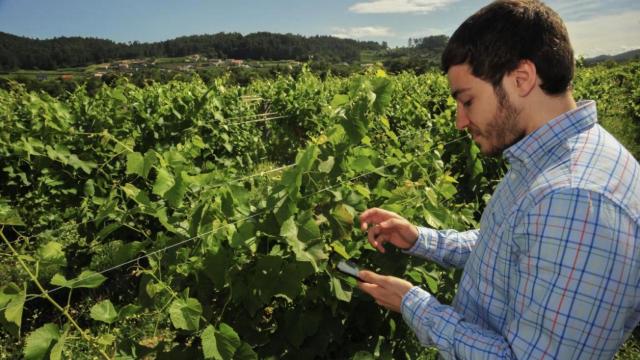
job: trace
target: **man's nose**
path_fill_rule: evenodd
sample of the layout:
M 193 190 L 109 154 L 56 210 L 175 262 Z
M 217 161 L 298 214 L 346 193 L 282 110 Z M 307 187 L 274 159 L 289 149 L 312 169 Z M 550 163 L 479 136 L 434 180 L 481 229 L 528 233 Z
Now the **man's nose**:
M 456 127 L 458 130 L 462 130 L 466 128 L 469 124 L 469 120 L 467 115 L 464 109 L 464 107 L 459 104 L 458 103 L 456 110 Z

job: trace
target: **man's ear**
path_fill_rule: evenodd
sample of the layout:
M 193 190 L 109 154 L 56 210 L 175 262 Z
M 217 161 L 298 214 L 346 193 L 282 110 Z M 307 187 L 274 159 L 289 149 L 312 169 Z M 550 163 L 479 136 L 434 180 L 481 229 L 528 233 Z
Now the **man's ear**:
M 524 97 L 528 96 L 539 84 L 539 79 L 537 75 L 537 70 L 535 64 L 529 60 L 522 60 L 516 69 L 509 73 L 508 77 L 510 78 L 513 89 L 519 96 Z

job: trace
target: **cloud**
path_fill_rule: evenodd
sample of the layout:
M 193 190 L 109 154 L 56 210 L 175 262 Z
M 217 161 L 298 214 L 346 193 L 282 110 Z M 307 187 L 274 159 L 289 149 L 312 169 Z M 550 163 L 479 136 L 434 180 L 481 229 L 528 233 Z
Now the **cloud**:
M 640 10 L 640 4 L 635 0 L 551 0 L 546 3 L 563 18 L 565 22 L 572 21 L 578 21 L 587 20 L 608 15 L 613 15 L 632 10 Z
M 448 35 L 452 34 L 455 28 L 425 28 L 414 31 L 403 34 L 405 38 L 422 38 L 430 36 L 443 35 Z
M 369 0 L 365 2 L 360 2 L 349 7 L 349 11 L 357 13 L 417 13 L 424 14 L 432 12 L 438 9 L 446 7 L 451 4 L 456 2 L 459 0 Z
M 596 16 L 607 9 L 602 0 L 564 0 L 551 2 L 548 5 L 558 13 L 560 14 L 564 21 L 579 20 Z
M 575 21 L 567 21 L 566 24 L 576 55 L 581 55 L 588 57 L 605 54 L 617 54 L 632 49 L 636 49 L 640 48 L 640 17 L 640 10 L 634 10 L 616 14 L 599 16 L 588 19 Z
M 387 27 L 371 26 L 365 27 L 359 27 L 343 28 L 337 27 L 332 29 L 333 31 L 333 36 L 340 38 L 350 38 L 354 39 L 372 37 L 390 37 L 395 35 L 391 29 Z

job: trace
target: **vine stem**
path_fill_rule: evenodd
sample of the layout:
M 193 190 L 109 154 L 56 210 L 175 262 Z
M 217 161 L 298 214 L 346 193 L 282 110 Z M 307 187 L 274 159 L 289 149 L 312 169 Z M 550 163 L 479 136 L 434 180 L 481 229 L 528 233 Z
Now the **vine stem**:
M 107 360 L 113 359 L 93 341 L 72 317 L 67 310 L 60 305 L 52 298 L 51 298 L 37 278 L 31 271 L 27 265 L 24 262 L 9 240 L 5 236 L 3 232 L 4 227 L 0 227 L 0 236 L 2 239 L 8 246 L 24 270 L 25 270 L 41 292 L 44 298 L 50 302 L 57 310 L 61 312 L 81 335 L 83 339 L 96 349 Z
M 222 320 L 222 318 L 226 309 L 232 298 L 232 288 L 233 287 L 229 286 L 229 295 L 226 301 L 225 302 L 216 322 L 216 326 L 220 326 L 219 325 Z

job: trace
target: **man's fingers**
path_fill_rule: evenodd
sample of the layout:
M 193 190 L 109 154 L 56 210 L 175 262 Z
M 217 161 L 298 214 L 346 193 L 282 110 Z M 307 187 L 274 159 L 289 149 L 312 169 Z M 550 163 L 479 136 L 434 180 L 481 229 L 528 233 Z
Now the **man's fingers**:
M 360 290 L 366 293 L 372 297 L 378 305 L 391 310 L 395 310 L 393 304 L 388 301 L 387 298 L 389 295 L 389 291 L 380 285 L 366 282 L 358 282 L 358 286 Z
M 407 221 L 397 214 L 389 211 L 377 208 L 371 208 L 362 213 L 360 217 L 361 225 L 361 229 L 367 232 L 367 238 L 369 243 L 375 248 L 382 253 L 386 253 L 384 246 L 384 242 L 390 242 L 393 236 L 394 237 L 398 235 L 396 233 L 404 229 L 402 225 Z
M 372 208 L 365 211 L 360 215 L 361 229 L 363 231 L 367 231 L 368 227 L 373 224 L 376 224 L 391 218 L 400 218 L 400 216 L 396 213 L 378 208 Z
M 379 285 L 366 282 L 358 282 L 358 287 L 363 291 L 369 295 L 376 299 L 380 299 L 384 297 L 384 288 L 380 287 Z
M 361 218 L 364 218 L 368 222 L 367 220 L 371 219 L 375 222 L 379 222 L 391 218 L 397 218 L 400 216 L 393 212 L 379 208 L 372 208 L 367 210 L 361 214 Z
M 389 219 L 379 223 L 375 226 L 369 229 L 367 236 L 370 243 L 373 246 L 381 252 L 385 253 L 384 242 L 390 242 L 394 234 L 393 233 L 398 231 L 396 227 L 400 220 L 394 218 L 393 219 Z
M 395 218 L 390 218 L 377 224 L 378 232 L 395 231 L 397 231 L 396 226 L 401 223 L 399 219 Z
M 358 284 L 358 288 L 362 291 L 366 293 L 375 299 L 378 299 L 380 296 L 379 292 L 380 288 L 378 285 L 373 284 L 359 281 Z
M 358 286 L 361 290 L 374 298 L 377 304 L 395 312 L 400 312 L 402 300 L 404 296 L 413 286 L 412 284 L 402 279 L 391 276 L 380 275 L 374 272 L 365 270 L 360 270 L 357 276 L 362 280 L 358 282 Z
M 373 229 L 369 229 L 371 230 L 367 231 L 367 238 L 369 242 L 372 246 L 377 248 L 377 244 L 375 236 Z
M 374 291 L 372 290 L 378 286 L 376 285 L 365 282 L 359 281 L 357 286 L 363 291 L 371 295 L 371 291 Z
M 379 252 L 384 253 L 386 252 L 386 248 L 385 250 L 384 245 L 385 240 L 383 239 L 378 239 L 374 240 L 373 245 Z
M 379 275 L 374 272 L 366 270 L 363 270 L 359 271 L 358 276 L 359 277 L 366 282 L 370 284 L 374 284 L 379 286 L 383 284 L 384 282 L 385 276 Z
M 384 237 L 380 235 L 380 228 L 377 226 L 375 226 L 368 230 L 367 235 L 368 240 L 371 245 L 379 251 L 383 253 L 385 252 L 383 245 L 385 241 Z

